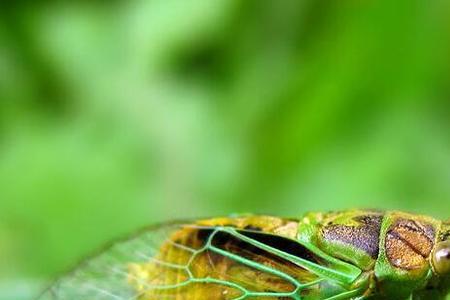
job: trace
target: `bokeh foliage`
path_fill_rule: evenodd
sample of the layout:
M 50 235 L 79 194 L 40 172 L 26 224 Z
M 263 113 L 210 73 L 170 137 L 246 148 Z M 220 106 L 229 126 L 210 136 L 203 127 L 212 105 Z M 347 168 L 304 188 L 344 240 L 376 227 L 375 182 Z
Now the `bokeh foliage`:
M 297 216 L 308 210 L 326 210 L 360 207 L 409 210 L 448 219 L 450 210 L 450 120 L 449 116 L 450 78 L 450 2 L 405 0 L 391 1 L 248 1 L 214 0 L 156 1 L 123 1 L 20 2 L 0 5 L 0 279 L 0 297 L 19 299 L 38 280 L 50 278 L 68 267 L 80 256 L 107 240 L 146 224 L 170 219 L 249 212 Z

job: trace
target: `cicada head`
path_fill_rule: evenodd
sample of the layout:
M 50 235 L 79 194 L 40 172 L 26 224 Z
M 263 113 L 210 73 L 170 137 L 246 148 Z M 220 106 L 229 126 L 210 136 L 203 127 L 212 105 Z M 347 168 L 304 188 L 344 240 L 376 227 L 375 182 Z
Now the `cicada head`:
M 436 244 L 432 253 L 432 263 L 434 271 L 440 276 L 450 276 L 450 220 L 442 224 L 441 230 L 438 241 Z

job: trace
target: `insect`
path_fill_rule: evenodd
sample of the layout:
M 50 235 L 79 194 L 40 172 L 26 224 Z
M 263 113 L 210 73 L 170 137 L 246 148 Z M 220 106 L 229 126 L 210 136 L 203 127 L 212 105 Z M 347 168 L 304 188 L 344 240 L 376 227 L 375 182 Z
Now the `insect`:
M 175 299 L 179 300 L 216 299 L 232 300 L 283 299 L 305 300 L 382 299 L 445 299 L 450 287 L 450 222 L 443 222 L 426 216 L 416 215 L 396 211 L 386 212 L 366 210 L 351 210 L 342 212 L 308 213 L 299 219 L 252 215 L 206 219 L 194 221 L 169 223 L 144 230 L 127 240 L 116 242 L 111 247 L 83 263 L 70 273 L 57 280 L 39 299 L 128 300 Z

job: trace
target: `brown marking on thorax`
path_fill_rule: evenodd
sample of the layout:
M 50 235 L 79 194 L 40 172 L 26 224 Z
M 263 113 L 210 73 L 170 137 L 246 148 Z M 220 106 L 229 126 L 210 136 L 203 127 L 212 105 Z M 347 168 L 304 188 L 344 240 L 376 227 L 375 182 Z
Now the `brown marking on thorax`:
M 435 231 L 432 225 L 418 221 L 406 219 L 399 219 L 391 226 L 387 232 L 385 243 L 386 255 L 392 265 L 401 269 L 410 270 L 419 269 L 423 267 L 427 264 L 427 259 L 433 249 L 434 243 Z
M 329 241 L 336 241 L 351 245 L 366 252 L 369 255 L 374 258 L 378 257 L 379 247 L 379 238 L 382 220 L 383 216 L 381 215 L 376 214 L 372 215 L 363 215 L 352 218 L 360 225 L 354 226 L 339 224 L 330 224 L 325 226 L 322 231 L 325 239 Z

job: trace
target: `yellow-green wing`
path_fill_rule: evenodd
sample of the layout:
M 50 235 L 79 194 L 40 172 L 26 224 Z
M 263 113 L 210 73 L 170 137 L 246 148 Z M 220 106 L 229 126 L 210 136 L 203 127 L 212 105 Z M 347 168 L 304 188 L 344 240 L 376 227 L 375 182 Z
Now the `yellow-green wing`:
M 139 291 L 135 286 L 130 283 L 133 275 L 130 271 L 130 265 L 135 264 L 147 263 L 150 261 L 156 261 L 156 257 L 160 251 L 161 245 L 170 240 L 171 235 L 182 227 L 182 224 L 163 224 L 142 231 L 127 239 L 115 242 L 97 254 L 85 260 L 81 263 L 73 270 L 55 281 L 38 299 L 41 300 L 67 300 L 73 300 L 80 299 L 87 300 L 94 299 L 98 300 L 102 299 L 107 300 L 140 299 Z
M 273 234 L 251 230 L 239 230 L 239 235 L 247 237 L 243 239 L 231 233 L 237 228 L 222 226 L 209 226 L 182 223 L 178 224 L 167 224 L 146 230 L 128 240 L 116 243 L 98 255 L 86 261 L 73 271 L 55 282 L 39 300 L 81 299 L 86 300 L 126 300 L 174 299 L 181 300 L 214 299 L 246 299 L 288 299 L 321 300 L 343 292 L 338 283 L 329 281 L 274 253 L 266 251 L 250 241 L 255 241 L 323 266 L 323 262 L 316 256 L 294 240 Z

